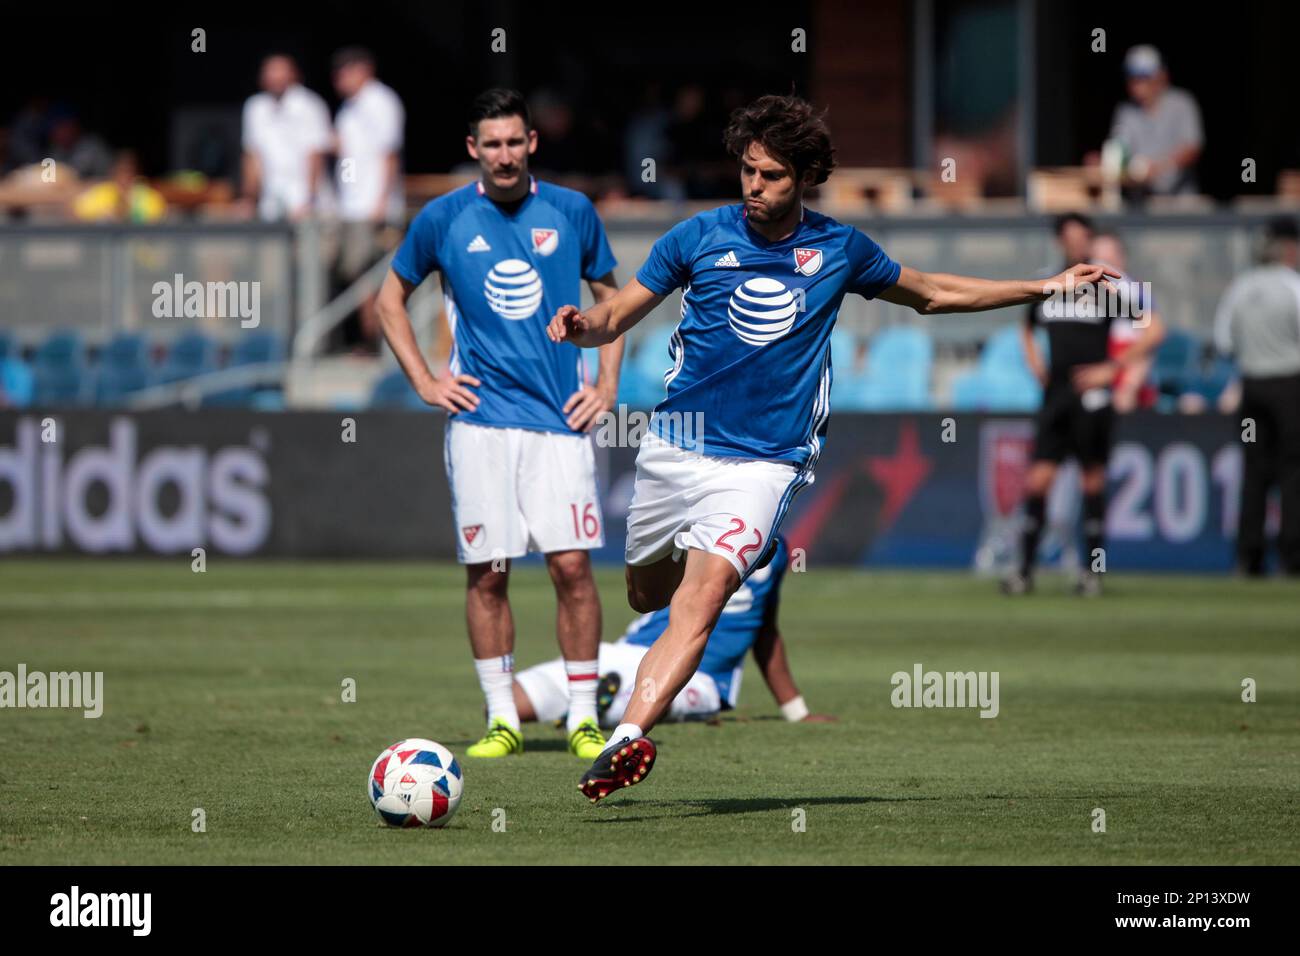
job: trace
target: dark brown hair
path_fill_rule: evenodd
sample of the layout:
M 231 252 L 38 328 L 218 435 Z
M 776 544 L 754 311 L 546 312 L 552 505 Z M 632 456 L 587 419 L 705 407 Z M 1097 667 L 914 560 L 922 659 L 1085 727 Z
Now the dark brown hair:
M 817 112 L 809 102 L 795 96 L 766 95 L 733 112 L 723 137 L 727 151 L 739 160 L 751 143 L 757 142 L 776 158 L 791 165 L 799 178 L 807 171 L 813 172 L 812 183 L 818 185 L 826 181 L 835 166 L 834 152 L 829 129 L 822 113 Z

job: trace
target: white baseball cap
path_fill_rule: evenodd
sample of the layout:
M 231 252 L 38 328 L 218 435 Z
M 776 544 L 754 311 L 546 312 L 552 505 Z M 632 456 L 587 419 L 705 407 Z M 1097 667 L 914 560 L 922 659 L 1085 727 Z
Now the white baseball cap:
M 1163 66 L 1161 55 L 1155 47 L 1150 45 L 1137 45 L 1128 50 L 1125 59 L 1125 71 L 1128 76 L 1140 76 L 1145 77 L 1153 75 L 1159 71 Z

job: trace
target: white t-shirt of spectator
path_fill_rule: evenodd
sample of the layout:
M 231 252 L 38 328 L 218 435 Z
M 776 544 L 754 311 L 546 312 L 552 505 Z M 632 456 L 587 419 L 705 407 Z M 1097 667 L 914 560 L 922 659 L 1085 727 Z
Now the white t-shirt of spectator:
M 308 202 L 310 195 L 309 160 L 312 154 L 329 151 L 331 144 L 331 130 L 328 106 L 320 96 L 303 86 L 295 83 L 278 100 L 268 92 L 259 92 L 246 101 L 243 112 L 242 143 L 244 149 L 258 157 L 262 171 L 261 193 L 258 207 L 259 215 L 265 219 L 284 219 Z M 323 211 L 328 204 L 328 184 L 326 180 L 318 184 L 316 211 Z
M 1123 143 L 1130 155 L 1143 155 L 1151 159 L 1163 160 L 1182 147 L 1204 145 L 1200 110 L 1195 98 L 1186 90 L 1170 87 L 1162 93 L 1153 110 L 1147 111 L 1133 101 L 1122 102 L 1115 110 L 1110 137 Z M 1197 188 L 1194 166 L 1182 169 L 1165 169 L 1150 184 L 1152 191 L 1159 194 L 1195 193 Z
M 337 115 L 338 149 L 337 183 L 340 215 L 344 221 L 363 221 L 371 218 L 381 203 L 389 154 L 401 152 L 403 144 L 405 112 L 400 99 L 392 89 L 375 79 L 370 79 L 356 95 L 344 102 Z M 400 173 L 392 178 L 383 210 L 386 220 L 397 221 L 401 217 L 403 206 L 402 187 Z

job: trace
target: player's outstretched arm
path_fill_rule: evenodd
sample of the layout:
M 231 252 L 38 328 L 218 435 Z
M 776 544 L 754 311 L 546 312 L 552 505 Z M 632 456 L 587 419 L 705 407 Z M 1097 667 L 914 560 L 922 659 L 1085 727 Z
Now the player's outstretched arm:
M 547 336 L 555 343 L 567 341 L 584 348 L 603 346 L 625 333 L 663 301 L 664 297 L 653 292 L 633 278 L 612 297 L 583 311 L 572 305 L 564 305 L 559 308 L 547 328 Z
M 1108 266 L 1097 264 L 1078 264 L 1047 280 L 993 280 L 939 273 L 927 273 L 903 266 L 895 284 L 878 295 L 880 299 L 908 307 L 921 314 L 934 314 L 983 311 L 1046 300 L 1054 295 L 1063 295 L 1066 289 L 1086 283 L 1101 284 L 1111 288 L 1108 278 L 1119 278 L 1120 274 Z
M 434 377 L 415 337 L 406 304 L 416 287 L 390 269 L 376 299 L 376 310 L 384 336 L 408 379 L 422 400 L 431 405 L 443 408 L 453 414 L 459 411 L 473 411 L 478 406 L 478 398 L 467 386 L 478 386 L 482 384 L 476 377 L 465 375 Z
M 783 641 L 773 615 L 769 610 L 769 616 L 763 623 L 757 639 L 752 649 L 759 670 L 787 720 L 809 722 L 831 722 L 837 719 L 833 716 L 809 713 L 790 671 Z

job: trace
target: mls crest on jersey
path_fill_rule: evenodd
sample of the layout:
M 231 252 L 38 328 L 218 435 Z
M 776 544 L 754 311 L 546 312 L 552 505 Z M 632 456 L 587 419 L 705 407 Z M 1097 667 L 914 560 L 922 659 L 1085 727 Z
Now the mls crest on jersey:
M 531 231 L 534 251 L 543 256 L 548 256 L 554 252 L 558 245 L 558 229 L 534 228 Z
M 821 267 L 823 260 L 822 250 L 817 249 L 797 248 L 793 250 L 795 265 L 795 271 L 806 276 L 811 276 L 818 272 Z

